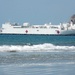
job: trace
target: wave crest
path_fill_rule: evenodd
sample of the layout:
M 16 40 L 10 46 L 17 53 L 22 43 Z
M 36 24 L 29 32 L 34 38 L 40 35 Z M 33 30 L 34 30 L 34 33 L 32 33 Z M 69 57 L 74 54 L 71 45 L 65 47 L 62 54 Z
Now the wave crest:
M 54 52 L 62 51 L 60 52 L 65 51 L 75 51 L 75 46 L 58 46 L 57 44 L 57 46 L 50 43 L 43 43 L 45 44 L 32 45 L 22 45 L 24 46 L 20 45 L 6 45 L 0 46 L 0 52 L 8 52 L 6 51 L 13 52 L 17 52 L 15 51 L 22 52 L 20 51 L 29 52 L 51 52 L 56 51 Z

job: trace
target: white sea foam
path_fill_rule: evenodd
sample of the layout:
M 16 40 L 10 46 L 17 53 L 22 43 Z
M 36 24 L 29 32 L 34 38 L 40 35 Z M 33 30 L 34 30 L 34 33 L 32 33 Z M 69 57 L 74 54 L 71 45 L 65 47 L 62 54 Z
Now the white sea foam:
M 59 52 L 66 51 L 75 51 L 75 46 L 58 46 L 57 44 L 57 46 L 50 43 L 45 43 L 45 44 L 31 45 L 32 46 L 28 45 L 22 45 L 24 46 L 20 45 L 6 45 L 0 46 L 0 52 L 4 52 L 7 51 L 12 52 L 10 51 L 14 52 L 13 51 L 15 52 L 17 51 L 21 52 L 19 51 L 30 52 L 53 52 L 53 51 L 57 52 L 61 51 Z
M 49 66 L 47 67 L 51 66 L 64 65 L 72 65 L 70 64 L 75 65 L 75 62 L 71 62 L 73 61 L 69 62 L 59 62 L 47 63 L 28 63 L 20 64 L 22 63 L 18 64 L 11 64 L 7 65 L 9 64 L 5 65 L 1 65 L 0 67 L 25 67 L 38 66 Z

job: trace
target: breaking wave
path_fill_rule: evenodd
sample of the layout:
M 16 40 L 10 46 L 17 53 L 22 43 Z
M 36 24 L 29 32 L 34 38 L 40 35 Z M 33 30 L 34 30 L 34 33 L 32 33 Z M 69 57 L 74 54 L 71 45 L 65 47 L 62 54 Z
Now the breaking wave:
M 32 45 L 4 45 L 0 46 L 0 52 L 22 52 L 20 51 L 29 52 L 57 52 L 70 51 L 75 51 L 75 46 L 64 46 L 54 45 L 50 43 L 43 43 L 45 44 Z

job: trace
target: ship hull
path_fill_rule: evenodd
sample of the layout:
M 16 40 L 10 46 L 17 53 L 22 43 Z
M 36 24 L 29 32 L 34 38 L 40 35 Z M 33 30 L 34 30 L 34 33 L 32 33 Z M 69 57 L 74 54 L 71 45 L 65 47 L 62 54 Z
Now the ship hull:
M 75 30 L 61 30 L 47 29 L 28 29 L 24 28 L 26 29 L 4 29 L 0 34 L 14 34 L 27 35 L 75 35 Z M 58 31 L 59 31 L 59 32 L 58 33 Z

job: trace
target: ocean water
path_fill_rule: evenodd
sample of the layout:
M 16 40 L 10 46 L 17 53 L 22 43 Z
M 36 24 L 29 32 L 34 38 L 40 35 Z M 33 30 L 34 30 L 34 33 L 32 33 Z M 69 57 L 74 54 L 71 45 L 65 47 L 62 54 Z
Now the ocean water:
M 58 36 L 42 35 L 0 35 L 0 75 L 72 75 L 70 74 L 74 75 L 75 73 L 75 36 Z

